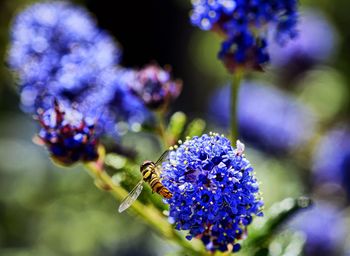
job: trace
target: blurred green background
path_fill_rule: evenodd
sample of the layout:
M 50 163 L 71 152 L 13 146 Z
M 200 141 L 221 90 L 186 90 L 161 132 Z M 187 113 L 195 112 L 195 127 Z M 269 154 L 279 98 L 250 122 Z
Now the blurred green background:
M 113 198 L 97 189 L 81 167 L 63 168 L 55 166 L 49 159 L 46 151 L 31 141 L 38 127 L 31 117 L 21 112 L 16 86 L 6 65 L 6 51 L 9 41 L 9 28 L 11 19 L 18 10 L 35 1 L 23 0 L 1 0 L 0 5 L 0 57 L 3 61 L 0 67 L 0 255 L 164 255 L 177 249 L 152 233 L 136 216 L 117 213 L 117 204 Z M 96 17 L 101 27 L 110 31 L 122 45 L 124 50 L 123 65 L 131 67 L 140 67 L 154 59 L 162 65 L 168 64 L 172 65 L 176 77 L 182 78 L 184 82 L 184 91 L 172 109 L 185 111 L 190 118 L 197 117 L 208 119 L 207 111 L 210 98 L 216 89 L 226 83 L 229 78 L 223 66 L 216 58 L 220 42 L 220 38 L 213 34 L 204 32 L 191 26 L 188 17 L 191 1 L 179 0 L 154 0 L 146 1 L 136 8 L 134 2 L 113 4 L 112 2 L 92 0 L 74 1 L 86 6 Z M 302 76 L 288 92 L 297 97 L 314 111 L 320 122 L 313 137 L 314 142 L 331 126 L 338 122 L 347 123 L 350 115 L 350 49 L 348 45 L 350 33 L 349 1 L 304 0 L 300 2 L 302 8 L 321 10 L 338 33 L 338 43 L 331 59 Z M 262 183 L 261 187 L 267 208 L 283 198 L 308 194 L 316 199 L 329 200 L 347 212 L 345 199 L 343 195 L 320 192 L 310 188 L 310 171 L 311 153 L 306 149 L 297 149 L 299 155 L 292 157 L 276 157 L 252 148 L 247 151 L 247 155 L 255 168 L 258 177 Z M 131 139 L 142 156 L 154 159 L 159 153 L 159 148 L 154 146 L 154 138 L 140 133 Z M 264 74 L 255 74 L 256 78 L 274 82 L 276 74 L 268 68 Z M 297 234 L 286 234 L 286 240 L 304 242 Z M 340 243 L 339 255 L 346 255 L 346 242 Z M 286 242 L 281 235 L 274 243 L 281 246 Z M 271 250 L 270 255 L 283 255 L 283 251 Z M 216 130 L 215 125 L 209 123 L 210 130 Z

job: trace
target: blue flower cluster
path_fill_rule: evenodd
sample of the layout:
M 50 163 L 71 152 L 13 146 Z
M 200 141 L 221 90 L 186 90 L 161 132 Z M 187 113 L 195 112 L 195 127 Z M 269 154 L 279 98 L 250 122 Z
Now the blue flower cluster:
M 134 77 L 133 79 L 129 79 L 129 86 L 133 92 L 141 98 L 145 105 L 151 109 L 158 109 L 166 106 L 172 101 L 178 97 L 181 91 L 182 87 L 182 82 L 177 80 L 172 80 L 169 66 L 163 69 L 157 65 L 153 64 L 149 65 L 138 71 L 130 72 L 129 75 Z
M 163 163 L 162 182 L 174 195 L 171 199 L 166 200 L 170 207 L 169 221 L 175 224 L 175 228 L 179 230 L 185 230 L 189 232 L 187 238 L 192 239 L 193 237 L 200 238 L 209 251 L 219 250 L 223 251 L 232 250 L 237 252 L 240 248 L 240 244 L 236 242 L 243 237 L 246 232 L 246 226 L 252 222 L 252 215 L 261 216 L 263 203 L 259 197 L 258 183 L 253 174 L 253 168 L 243 154 L 244 145 L 238 141 L 236 150 L 232 147 L 230 141 L 223 136 L 212 134 L 199 137 L 189 138 L 169 153 L 168 159 Z
M 11 38 L 12 42 L 8 58 L 9 66 L 18 74 L 23 108 L 33 113 L 39 108 L 46 108 L 52 104 L 50 97 L 57 97 L 60 101 L 79 102 L 88 93 L 97 87 L 96 79 L 104 69 L 116 64 L 119 59 L 120 51 L 115 45 L 111 37 L 97 29 L 94 21 L 84 9 L 72 6 L 65 2 L 51 2 L 32 5 L 17 16 L 12 27 Z
M 267 52 L 267 28 L 272 25 L 275 27 L 275 40 L 282 44 L 297 34 L 295 28 L 297 21 L 297 0 L 193 0 L 193 10 L 191 14 L 191 20 L 193 24 L 204 30 L 214 30 L 225 36 L 219 56 L 224 62 L 228 69 L 232 72 L 238 67 L 261 69 L 261 65 L 269 61 L 269 55 Z
M 284 46 L 279 45 L 270 38 L 268 48 L 271 58 L 271 63 L 274 68 L 285 68 L 287 72 L 295 71 L 287 77 L 297 77 L 301 72 L 306 71 L 314 65 L 321 64 L 329 59 L 335 52 L 338 36 L 333 26 L 320 11 L 311 10 L 307 10 L 301 13 L 297 27 L 298 31 L 298 37 Z
M 340 208 L 328 203 L 319 200 L 315 201 L 314 208 L 303 212 L 297 215 L 288 225 L 288 229 L 301 232 L 305 235 L 306 240 L 305 242 L 304 255 L 312 256 L 327 255 L 341 255 L 340 250 L 344 245 L 347 232 L 347 226 L 345 217 Z
M 321 140 L 315 152 L 313 159 L 313 170 L 315 183 L 320 185 L 333 184 L 337 185 L 342 188 L 347 192 L 349 200 L 350 198 L 350 131 L 347 127 L 337 127 L 325 135 Z
M 83 117 L 81 113 L 73 109 L 65 108 L 56 102 L 55 102 L 54 107 L 39 114 L 38 118 L 42 127 L 38 135 L 38 137 L 43 144 L 45 144 L 49 151 L 53 160 L 62 165 L 70 165 L 79 161 L 95 161 L 98 157 L 98 141 L 95 135 L 95 128 L 94 121 Z
M 299 102 L 292 96 L 278 89 L 268 85 L 257 84 L 253 82 L 244 82 L 240 91 L 238 99 L 238 121 L 240 136 L 246 141 L 257 146 L 266 151 L 281 154 L 295 149 L 305 144 L 311 137 L 315 128 L 316 119 L 310 110 L 300 102 Z M 212 97 L 209 111 L 212 118 L 219 124 L 225 127 L 229 125 L 230 111 L 229 85 L 221 89 L 216 93 Z
M 19 14 L 14 21 L 12 28 L 12 42 L 8 57 L 9 66 L 18 74 L 19 80 L 22 106 L 25 111 L 34 113 L 38 110 L 46 110 L 51 107 L 54 98 L 64 105 L 73 106 L 87 117 L 98 119 L 97 133 L 118 134 L 114 126 L 117 122 L 122 121 L 132 124 L 143 120 L 142 113 L 146 111 L 141 101 L 131 93 L 126 84 L 119 80 L 121 74 L 116 66 L 119 62 L 121 53 L 111 36 L 97 28 L 95 21 L 86 10 L 72 5 L 66 2 L 55 2 L 50 2 L 34 4 Z

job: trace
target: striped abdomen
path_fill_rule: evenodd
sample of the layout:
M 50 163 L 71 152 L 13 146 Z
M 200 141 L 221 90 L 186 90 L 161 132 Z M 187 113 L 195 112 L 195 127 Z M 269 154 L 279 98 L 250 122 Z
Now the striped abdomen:
M 160 178 L 156 172 L 156 165 L 151 161 L 145 161 L 141 166 L 140 170 L 142 174 L 143 178 L 144 181 L 150 184 L 152 191 L 153 191 L 168 199 L 172 197 L 172 195 L 170 191 L 160 182 Z

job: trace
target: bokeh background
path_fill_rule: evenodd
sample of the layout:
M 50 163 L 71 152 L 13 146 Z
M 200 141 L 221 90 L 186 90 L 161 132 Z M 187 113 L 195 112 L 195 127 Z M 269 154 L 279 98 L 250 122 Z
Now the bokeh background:
M 282 49 L 275 45 L 271 45 L 272 64 L 265 67 L 265 72 L 251 75 L 244 83 L 239 98 L 239 117 L 241 137 L 248 147 L 247 155 L 255 168 L 264 196 L 266 208 L 287 197 L 307 195 L 314 199 L 314 207 L 293 219 L 271 243 L 268 255 L 350 255 L 350 129 L 350 49 L 348 45 L 350 34 L 349 1 L 301 0 L 301 22 L 299 38 Z M 29 4 L 38 1 L 22 0 L 1 0 L 0 5 L 0 121 L 0 255 L 170 255 L 176 248 L 152 233 L 137 217 L 117 213 L 117 204 L 111 197 L 97 189 L 79 165 L 69 169 L 55 166 L 49 159 L 46 151 L 33 143 L 32 139 L 38 128 L 36 123 L 19 109 L 19 98 L 13 78 L 6 65 L 6 52 L 9 42 L 11 18 Z M 87 7 L 96 18 L 100 27 L 109 31 L 119 42 L 123 50 L 122 65 L 129 67 L 141 67 L 154 60 L 161 65 L 170 64 L 176 77 L 183 79 L 184 88 L 180 97 L 172 107 L 172 111 L 184 111 L 190 119 L 200 117 L 207 121 L 207 130 L 226 132 L 229 116 L 228 84 L 231 79 L 216 56 L 220 46 L 220 38 L 212 33 L 204 32 L 192 26 L 188 18 L 191 5 L 189 0 L 108 1 L 82 0 L 73 2 Z M 133 134 L 126 138 L 144 157 L 155 158 L 160 153 L 152 138 L 144 134 Z

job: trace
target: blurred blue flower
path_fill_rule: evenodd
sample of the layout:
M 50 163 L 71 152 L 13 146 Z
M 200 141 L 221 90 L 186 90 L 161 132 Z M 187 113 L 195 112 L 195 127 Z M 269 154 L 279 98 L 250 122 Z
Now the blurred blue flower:
M 191 15 L 191 22 L 195 25 L 204 30 L 214 30 L 224 35 L 226 39 L 223 43 L 219 56 L 224 62 L 230 71 L 235 71 L 236 66 L 240 66 L 260 69 L 260 66 L 269 61 L 269 56 L 266 50 L 266 46 L 267 29 L 271 26 L 275 26 L 275 39 L 279 44 L 283 44 L 296 35 L 297 11 L 298 0 L 234 0 L 193 0 L 193 9 Z
M 137 97 L 133 96 L 127 86 L 120 77 L 123 73 L 114 67 L 118 64 L 121 53 L 110 35 L 98 29 L 94 20 L 84 8 L 74 6 L 66 2 L 47 2 L 32 5 L 19 14 L 14 21 L 12 28 L 12 41 L 8 56 L 9 66 L 18 74 L 22 106 L 25 111 L 33 113 L 40 109 L 45 110 L 50 108 L 54 99 L 58 99 L 62 105 L 73 106 L 87 117 L 98 119 L 96 131 L 116 135 L 115 122 L 122 121 L 132 124 L 141 122 L 142 103 Z
M 92 92 L 84 98 L 79 107 L 88 116 L 97 118 L 97 133 L 106 133 L 112 135 L 116 135 L 125 133 L 130 128 L 136 131 L 140 128 L 140 126 L 150 115 L 142 101 L 130 91 L 129 84 L 134 81 L 133 70 L 121 68 L 112 68 L 103 70 L 96 79 L 97 83 L 100 85 L 99 90 Z
M 129 88 L 143 101 L 145 105 L 151 109 L 157 109 L 162 107 L 166 107 L 169 103 L 178 97 L 181 91 L 182 87 L 182 82 L 177 80 L 172 80 L 171 75 L 171 71 L 169 67 L 163 69 L 157 65 L 152 64 L 145 67 L 138 71 L 129 72 L 129 76 L 133 76 L 133 79 L 129 79 Z
M 306 240 L 304 251 L 306 256 L 333 255 L 342 255 L 341 252 L 347 230 L 346 223 L 344 216 L 341 212 L 340 209 L 328 203 L 320 201 L 316 201 L 314 207 L 310 210 L 305 210 L 304 212 L 300 213 L 288 224 L 288 228 L 294 230 L 302 232 L 305 236 Z
M 252 215 L 261 216 L 263 203 L 260 199 L 258 194 L 259 190 L 257 181 L 253 174 L 253 168 L 243 154 L 244 145 L 238 141 L 236 150 L 232 147 L 230 141 L 226 138 L 217 134 L 199 136 L 188 139 L 170 152 L 167 161 L 163 163 L 162 182 L 173 194 L 172 198 L 165 201 L 170 205 L 169 221 L 175 224 L 175 228 L 179 230 L 185 230 L 189 232 L 187 238 L 192 239 L 193 237 L 200 238 L 208 250 L 213 251 L 217 250 L 224 251 L 231 250 L 236 251 L 241 248 L 237 241 L 245 235 L 247 226 L 252 222 Z
M 95 133 L 95 127 L 94 120 L 85 118 L 79 111 L 61 106 L 56 100 L 52 108 L 51 108 L 39 114 L 38 119 L 42 127 L 38 135 L 39 141 L 45 145 L 49 151 L 53 160 L 63 165 L 70 165 L 79 161 L 95 161 L 98 157 L 97 149 L 98 145 L 98 139 Z
M 313 133 L 315 124 L 315 119 L 311 112 L 300 102 L 292 96 L 278 89 L 267 85 L 250 82 L 244 82 L 240 91 L 238 99 L 238 111 L 239 133 L 241 138 L 245 141 L 255 145 L 266 151 L 276 154 L 285 153 L 303 145 L 309 140 Z M 230 115 L 230 87 L 226 86 L 215 93 L 211 99 L 209 110 L 210 116 L 221 126 L 228 127 Z
M 350 200 L 350 130 L 344 127 L 339 127 L 332 130 L 325 135 L 320 141 L 314 154 L 313 161 L 313 168 L 315 183 L 320 184 L 332 183 L 340 185 L 344 187 L 347 192 Z
M 11 44 L 8 56 L 8 61 L 11 68 L 18 74 L 21 94 L 21 101 L 24 109 L 34 113 L 39 107 L 45 109 L 51 105 L 53 96 L 61 101 L 78 102 L 88 93 L 96 87 L 96 79 L 102 70 L 118 63 L 120 52 L 111 37 L 98 29 L 92 17 L 83 9 L 64 2 L 48 2 L 35 4 L 21 12 L 15 19 L 12 27 Z
M 283 47 L 280 45 L 274 42 L 273 38 L 270 38 L 269 43 L 269 50 L 271 58 L 271 64 L 278 68 L 285 67 L 289 70 L 292 66 L 295 69 L 306 69 L 312 65 L 326 61 L 334 52 L 337 42 L 337 35 L 335 30 L 322 13 L 314 10 L 301 13 L 297 27 L 298 33 L 298 37 Z

